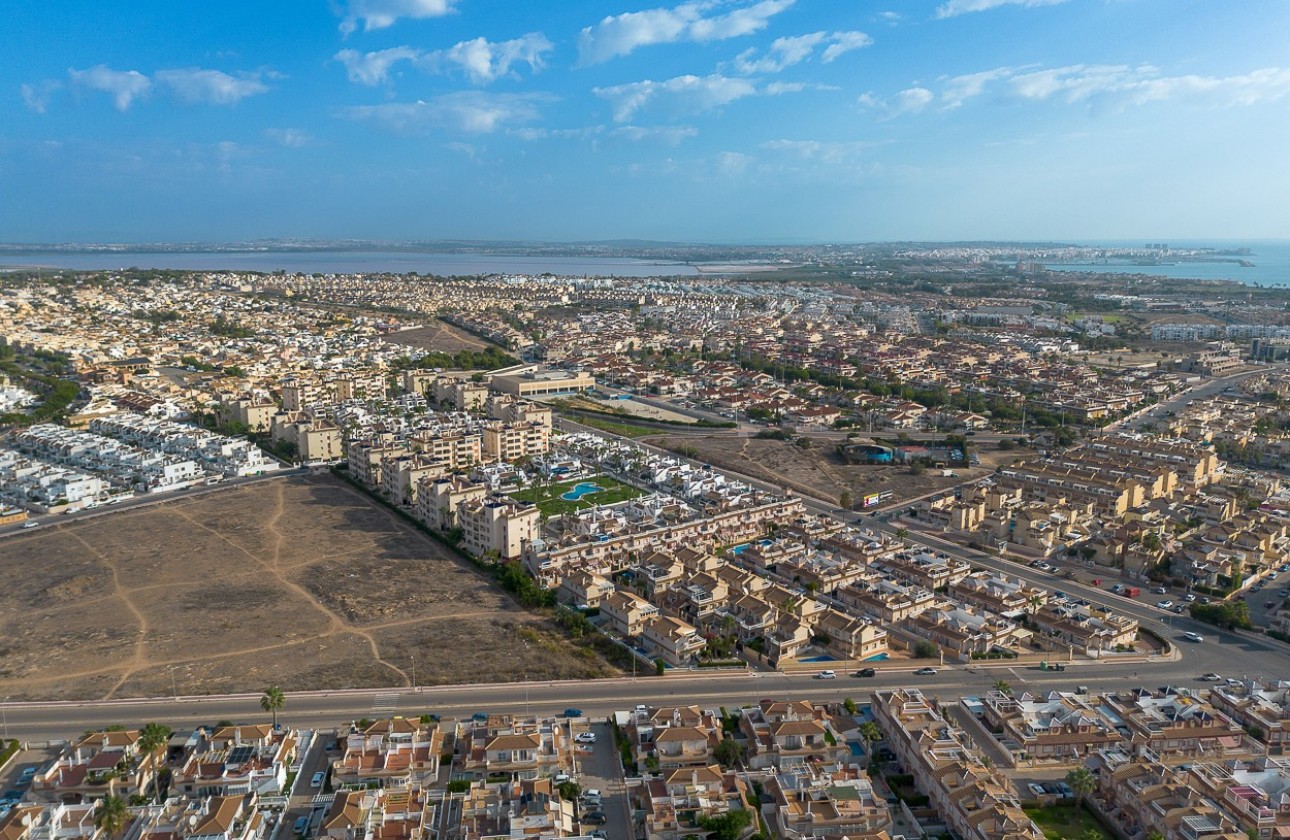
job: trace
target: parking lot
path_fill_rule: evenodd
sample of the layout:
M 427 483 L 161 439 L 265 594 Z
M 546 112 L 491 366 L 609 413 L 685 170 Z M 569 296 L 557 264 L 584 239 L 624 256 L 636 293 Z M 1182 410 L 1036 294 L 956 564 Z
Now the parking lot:
M 611 728 L 607 722 L 592 723 L 588 728 L 596 737 L 595 745 L 581 745 L 578 756 L 578 775 L 576 779 L 584 792 L 588 790 L 599 790 L 601 794 L 601 804 L 599 809 L 607 819 L 603 825 L 583 824 L 583 832 L 588 833 L 594 830 L 601 830 L 609 840 L 630 840 L 633 836 L 620 764 Z

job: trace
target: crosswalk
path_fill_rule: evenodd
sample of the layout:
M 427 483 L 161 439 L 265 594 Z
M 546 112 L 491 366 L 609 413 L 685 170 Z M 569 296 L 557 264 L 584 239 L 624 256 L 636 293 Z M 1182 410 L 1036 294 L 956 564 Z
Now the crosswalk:
M 375 695 L 372 708 L 373 712 L 387 714 L 394 712 L 398 707 L 399 693 L 383 693 Z

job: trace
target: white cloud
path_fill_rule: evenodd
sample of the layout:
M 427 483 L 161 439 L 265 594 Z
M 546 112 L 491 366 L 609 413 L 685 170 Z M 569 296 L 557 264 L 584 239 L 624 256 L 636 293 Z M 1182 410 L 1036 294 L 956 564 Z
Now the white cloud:
M 832 33 L 829 44 L 823 52 L 822 59 L 825 63 L 830 63 L 844 54 L 873 44 L 873 39 L 865 33 L 858 31 L 843 31 Z
M 788 36 L 775 39 L 767 48 L 765 54 L 758 58 L 756 49 L 750 48 L 739 54 L 734 61 L 734 68 L 742 74 L 776 73 L 810 59 L 818 46 L 826 45 L 822 55 L 823 62 L 830 63 L 845 53 L 873 44 L 872 39 L 863 32 L 849 31 L 828 33 L 821 31 L 798 36 Z
M 758 93 L 756 86 L 749 80 L 713 74 L 705 77 L 685 75 L 660 82 L 649 80 L 603 88 L 594 88 L 593 93 L 611 103 L 614 109 L 614 121 L 626 122 L 642 109 L 663 100 L 673 111 L 680 113 L 700 113 Z
M 690 41 L 699 42 L 722 40 L 752 34 L 766 27 L 770 18 L 792 6 L 796 0 L 761 0 L 726 13 L 704 17 L 705 13 L 717 5 L 709 0 L 697 0 L 669 8 L 658 8 L 604 17 L 598 24 L 584 28 L 579 35 L 579 49 L 581 64 L 593 64 L 628 54 L 642 46 Z
M 990 83 L 1000 79 L 1007 78 L 1015 72 L 1013 68 L 1002 67 L 991 70 L 957 76 L 947 79 L 945 87 L 941 94 L 944 109 L 954 109 L 960 107 L 968 99 L 981 95 Z
M 760 148 L 788 153 L 809 161 L 816 161 L 828 164 L 844 164 L 853 162 L 865 151 L 870 148 L 869 144 L 853 141 L 830 141 L 778 139 L 762 143 Z
M 62 83 L 55 80 L 46 80 L 33 84 L 21 84 L 20 93 L 27 108 L 35 113 L 42 114 L 46 112 L 49 101 L 54 92 L 62 88 Z
M 897 12 L 888 10 L 877 13 L 877 19 L 892 26 L 899 24 L 903 19 L 903 15 Z
M 412 61 L 420 57 L 421 52 L 406 45 L 383 50 L 364 53 L 350 49 L 341 50 L 333 57 L 345 66 L 348 78 L 351 82 L 371 86 L 387 82 L 389 72 L 392 66 L 401 61 Z
M 1251 105 L 1266 101 L 1275 101 L 1290 95 L 1290 69 L 1274 67 L 1259 69 L 1246 74 L 1223 77 L 1191 75 L 1163 77 L 1158 69 L 1149 65 L 1071 65 L 1013 75 L 1009 81 L 1010 92 L 1023 99 L 1039 101 L 1057 98 L 1073 104 L 1097 97 L 1114 97 L 1136 105 L 1179 98 L 1208 98 L 1222 105 Z
M 518 137 L 523 140 L 528 141 L 547 139 L 583 139 L 592 138 L 604 132 L 604 126 L 595 125 L 582 128 L 558 129 L 551 129 L 535 127 L 525 127 L 509 130 L 508 134 Z
M 69 81 L 73 88 L 90 90 L 106 93 L 112 97 L 115 107 L 121 111 L 127 110 L 135 100 L 146 95 L 152 86 L 151 79 L 137 71 L 124 71 L 114 70 L 104 65 L 98 65 L 83 71 L 69 68 Z
M 402 134 L 425 134 L 437 129 L 473 134 L 486 134 L 517 124 L 533 121 L 540 116 L 538 104 L 550 100 L 549 96 L 538 94 L 492 94 L 480 91 L 461 91 L 410 103 L 389 103 L 340 109 L 338 115 L 352 120 L 373 122 L 385 129 Z
M 723 151 L 715 155 L 714 164 L 716 171 L 723 175 L 730 176 L 737 176 L 743 174 L 751 164 L 755 163 L 755 158 L 749 155 L 737 152 Z
M 314 143 L 314 138 L 306 131 L 294 128 L 268 128 L 264 133 L 267 137 L 280 145 L 289 148 L 300 148 Z
M 233 105 L 250 96 L 267 92 L 269 88 L 261 79 L 259 74 L 244 74 L 233 76 L 214 69 L 187 68 L 158 71 L 155 75 L 155 83 L 168 88 L 182 101 L 193 104 Z
M 892 103 L 893 108 L 899 113 L 915 113 L 921 111 L 934 100 L 935 96 L 931 91 L 923 87 L 912 87 L 897 94 Z
M 1066 0 L 949 0 L 936 10 L 936 17 L 941 18 L 946 18 L 968 13 L 986 11 L 1004 6 L 1014 5 L 1028 8 L 1057 5 L 1068 1 Z
M 621 126 L 611 131 L 611 136 L 625 139 L 636 142 L 651 140 L 658 140 L 671 146 L 677 146 L 684 139 L 697 136 L 699 132 L 696 128 L 689 126 L 664 126 L 652 127 L 630 126 Z
M 364 31 L 372 31 L 390 27 L 401 18 L 422 19 L 442 16 L 453 13 L 456 0 L 349 0 L 343 4 L 343 19 L 339 27 L 341 32 L 347 35 L 358 29 L 360 22 Z
M 757 51 L 751 47 L 735 58 L 735 66 L 738 71 L 745 74 L 766 73 L 775 73 L 800 63 L 810 57 L 818 45 L 826 39 L 826 33 L 822 31 L 804 35 L 780 37 L 774 40 L 767 49 L 765 55 L 758 59 L 753 58 Z
M 460 42 L 448 49 L 427 54 L 422 61 L 428 69 L 439 71 L 445 65 L 453 65 L 461 69 L 474 84 L 486 84 L 509 74 L 513 64 L 527 64 L 531 72 L 544 67 L 544 54 L 554 49 L 554 45 L 541 33 L 528 33 L 520 38 L 499 42 L 491 42 L 482 37 Z

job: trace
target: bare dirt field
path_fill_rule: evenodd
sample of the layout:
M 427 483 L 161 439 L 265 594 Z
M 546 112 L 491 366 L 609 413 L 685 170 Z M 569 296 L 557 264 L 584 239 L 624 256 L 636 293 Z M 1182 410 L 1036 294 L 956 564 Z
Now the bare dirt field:
M 912 474 L 910 468 L 902 466 L 850 465 L 835 451 L 836 440 L 822 438 L 813 440 L 808 450 L 786 441 L 719 435 L 704 436 L 698 435 L 671 436 L 665 434 L 640 438 L 645 442 L 671 449 L 693 447 L 699 460 L 821 498 L 839 500 L 843 491 L 849 490 L 857 501 L 866 494 L 891 490 L 894 502 L 914 498 L 988 475 L 1000 457 L 1010 460 L 1023 453 L 994 453 L 994 446 L 971 450 L 981 455 L 982 465 L 974 468 L 955 467 L 956 476 L 942 476 L 939 470 L 928 469 L 919 474 Z
M 414 347 L 431 352 L 457 353 L 462 350 L 478 351 L 491 347 L 490 343 L 467 332 L 441 321 L 435 321 L 425 327 L 393 333 L 385 337 L 387 342 Z
M 182 694 L 256 692 L 275 682 L 287 690 L 410 686 L 414 668 L 417 684 L 584 678 L 611 674 L 613 669 L 589 651 L 570 645 L 547 618 L 521 608 L 478 571 L 339 480 L 327 475 L 275 479 L 6 537 L 0 551 L 0 694 L 25 699 L 86 699 L 167 695 L 174 686 Z

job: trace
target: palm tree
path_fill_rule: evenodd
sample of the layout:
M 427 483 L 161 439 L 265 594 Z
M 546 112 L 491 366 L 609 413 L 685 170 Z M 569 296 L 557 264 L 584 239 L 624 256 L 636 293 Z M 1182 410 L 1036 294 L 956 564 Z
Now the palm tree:
M 260 704 L 263 710 L 272 714 L 273 718 L 273 726 L 276 731 L 277 727 L 277 713 L 285 706 L 285 694 L 278 685 L 271 685 L 265 691 L 260 701 Z
M 1076 795 L 1077 801 L 1077 807 L 1082 806 L 1084 797 L 1096 790 L 1097 781 L 1093 774 L 1085 767 L 1077 767 L 1066 774 L 1065 781 Z
M 882 733 L 880 728 L 875 721 L 866 721 L 860 724 L 857 731 L 864 743 L 866 763 L 866 768 L 872 764 L 872 744 L 882 739 Z
M 125 800 L 114 795 L 109 795 L 100 800 L 94 814 L 94 825 L 110 837 L 120 833 L 124 828 L 129 818 L 129 811 Z
M 1007 681 L 1000 679 L 995 681 L 994 686 L 995 691 L 1006 695 L 1010 695 L 1012 691 L 1011 685 Z
M 147 724 L 141 729 L 137 745 L 142 754 L 153 758 L 153 795 L 155 799 L 159 794 L 159 782 L 160 772 L 156 765 L 156 754 L 168 741 L 172 734 L 172 729 L 162 724 L 153 722 Z

